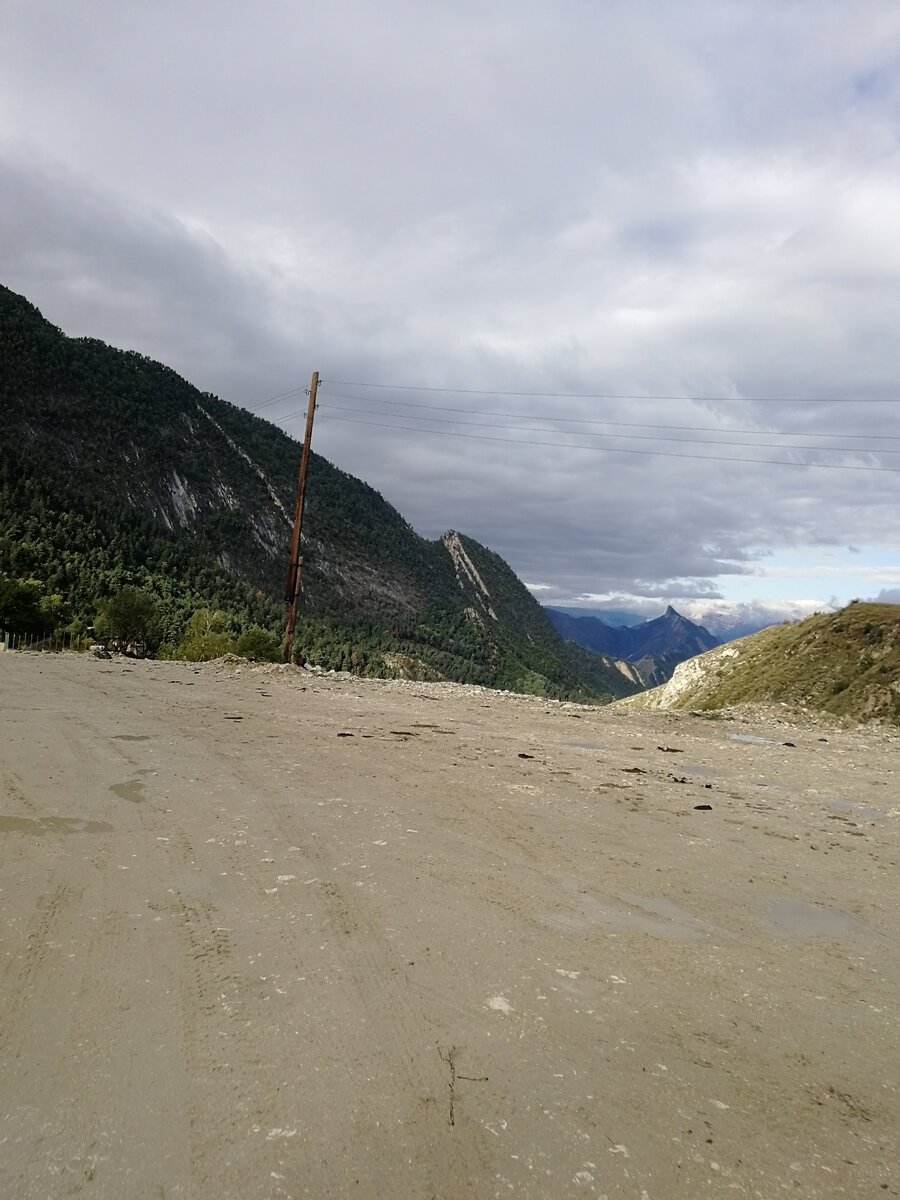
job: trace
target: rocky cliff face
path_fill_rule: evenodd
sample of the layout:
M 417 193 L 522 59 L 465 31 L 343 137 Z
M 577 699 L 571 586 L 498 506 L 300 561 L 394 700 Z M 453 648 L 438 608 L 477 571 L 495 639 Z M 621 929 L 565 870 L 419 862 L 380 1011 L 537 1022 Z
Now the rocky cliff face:
M 741 654 L 740 643 L 719 647 L 676 664 L 668 680 L 646 692 L 640 698 L 640 707 L 666 709 L 690 709 L 715 707 L 715 697 L 723 678 L 733 672 L 737 667 Z

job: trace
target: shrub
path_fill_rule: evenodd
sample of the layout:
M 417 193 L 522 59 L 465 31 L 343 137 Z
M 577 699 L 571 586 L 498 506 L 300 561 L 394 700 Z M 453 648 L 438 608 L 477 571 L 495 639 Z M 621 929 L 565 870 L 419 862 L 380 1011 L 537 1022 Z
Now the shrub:
M 196 611 L 191 618 L 184 635 L 178 647 L 178 657 L 190 661 L 206 661 L 223 656 L 233 650 L 233 643 L 229 629 L 227 614 L 221 611 L 212 612 L 205 608 Z
M 140 645 L 149 650 L 155 649 L 160 639 L 160 614 L 155 599 L 144 591 L 131 587 L 124 587 L 109 600 L 97 620 L 95 630 L 101 637 L 134 646 Z
M 262 662 L 276 662 L 281 660 L 282 654 L 282 646 L 274 635 L 258 626 L 253 626 L 243 631 L 237 641 L 235 647 L 235 652 L 242 657 Z

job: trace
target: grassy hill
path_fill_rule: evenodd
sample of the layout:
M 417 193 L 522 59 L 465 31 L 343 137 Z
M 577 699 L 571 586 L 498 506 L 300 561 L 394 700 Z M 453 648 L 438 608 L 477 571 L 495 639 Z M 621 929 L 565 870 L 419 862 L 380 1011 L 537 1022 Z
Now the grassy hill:
M 797 623 L 775 626 L 713 650 L 681 664 L 668 684 L 623 702 L 631 706 L 709 711 L 747 703 L 786 703 L 860 721 L 877 720 L 900 725 L 900 605 L 855 602 L 835 613 L 819 614 Z

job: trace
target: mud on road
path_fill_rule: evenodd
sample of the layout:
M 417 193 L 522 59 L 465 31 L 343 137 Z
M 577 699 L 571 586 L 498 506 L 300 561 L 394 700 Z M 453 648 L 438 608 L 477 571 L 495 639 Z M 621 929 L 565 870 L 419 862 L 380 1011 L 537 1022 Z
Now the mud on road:
M 875 1197 L 900 1195 L 900 799 L 897 740 L 884 732 L 790 723 L 777 709 L 734 720 L 571 706 L 459 687 L 327 679 L 298 670 L 0 654 L 0 1195 L 30 1197 L 600 1197 L 651 1200 L 724 1196 Z

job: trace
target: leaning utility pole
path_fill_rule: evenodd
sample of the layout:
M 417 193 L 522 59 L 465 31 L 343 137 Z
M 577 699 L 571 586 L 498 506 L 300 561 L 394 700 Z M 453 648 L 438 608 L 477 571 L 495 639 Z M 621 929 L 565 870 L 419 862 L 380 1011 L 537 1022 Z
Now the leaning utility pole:
M 299 472 L 290 557 L 285 593 L 285 599 L 289 601 L 290 605 L 283 649 L 283 662 L 287 664 L 290 660 L 296 617 L 297 604 L 299 596 L 302 560 L 300 545 L 305 488 L 318 384 L 318 372 L 312 372 L 306 427 Z

